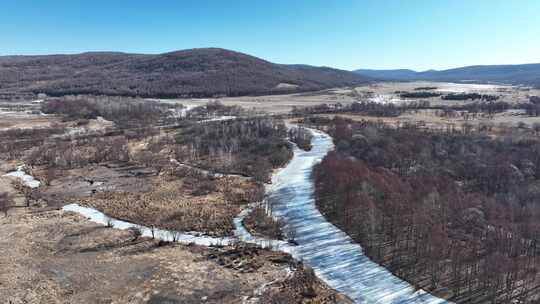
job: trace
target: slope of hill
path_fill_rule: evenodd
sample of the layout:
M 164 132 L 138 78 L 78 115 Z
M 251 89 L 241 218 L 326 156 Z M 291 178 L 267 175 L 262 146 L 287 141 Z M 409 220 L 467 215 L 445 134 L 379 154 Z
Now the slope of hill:
M 387 80 L 385 79 L 398 80 L 404 80 L 414 78 L 417 72 L 409 69 L 401 69 L 383 70 L 363 69 L 359 69 L 352 72 L 362 75 L 376 79 L 380 79 Z
M 0 90 L 16 90 L 37 93 L 41 92 L 53 95 L 60 95 L 80 93 L 91 94 L 126 95 L 136 95 L 146 97 L 209 97 L 219 95 L 237 96 L 316 90 L 340 86 L 346 86 L 366 82 L 366 78 L 351 72 L 323 67 L 275 64 L 249 55 L 217 48 L 193 49 L 154 55 L 133 54 L 106 52 L 85 53 L 72 55 L 22 56 L 10 56 L 0 57 Z
M 498 65 L 470 66 L 459 68 L 438 71 L 432 70 L 421 72 L 417 72 L 410 70 L 356 70 L 355 73 L 367 77 L 371 77 L 382 80 L 404 80 L 402 81 L 417 80 L 446 81 L 457 82 L 474 82 L 485 83 L 489 82 L 511 84 L 540 85 L 540 64 L 522 64 L 520 65 Z

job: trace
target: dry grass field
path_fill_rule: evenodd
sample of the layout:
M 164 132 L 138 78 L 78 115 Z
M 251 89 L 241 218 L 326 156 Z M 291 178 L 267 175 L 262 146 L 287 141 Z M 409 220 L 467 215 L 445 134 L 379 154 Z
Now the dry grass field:
M 208 189 L 207 193 L 199 195 L 194 194 L 192 186 L 184 179 L 169 181 L 162 180 L 150 191 L 141 193 L 125 192 L 103 192 L 89 198 L 81 200 L 83 204 L 93 207 L 112 217 L 149 226 L 180 231 L 196 231 L 215 236 L 229 236 L 234 228 L 233 219 L 241 210 L 241 206 L 249 202 L 249 192 L 256 191 L 257 186 L 250 182 L 231 177 L 226 177 L 215 180 L 215 189 Z
M 530 95 L 540 95 L 540 90 L 536 89 L 497 85 L 458 84 L 421 81 L 414 82 L 378 82 L 352 88 L 343 88 L 331 89 L 315 92 L 279 95 L 231 97 L 208 99 L 165 99 L 160 101 L 168 103 L 178 103 L 190 106 L 197 106 L 204 105 L 210 101 L 218 100 L 225 105 L 230 106 L 236 105 L 248 110 L 267 113 L 282 114 L 290 112 L 295 107 L 310 107 L 326 103 L 331 104 L 340 103 L 345 105 L 364 100 L 385 103 L 391 102 L 399 104 L 416 100 L 399 98 L 400 92 L 413 92 L 419 88 L 437 88 L 432 91 L 445 94 L 450 93 L 468 93 L 491 94 L 500 96 L 500 100 L 512 103 L 527 102 Z M 442 100 L 438 98 L 420 99 L 426 100 L 435 105 L 443 105 L 458 104 L 459 102 Z
M 7 217 L 0 216 L 0 293 L 3 303 L 21 304 L 26 303 L 250 303 L 270 303 L 264 301 L 279 296 L 289 300 L 281 303 L 349 303 L 318 281 L 305 285 L 305 273 L 286 255 L 258 249 L 226 248 L 207 248 L 195 246 L 168 245 L 164 246 L 153 240 L 136 238 L 129 232 L 108 228 L 94 224 L 75 214 L 54 210 L 45 212 L 37 210 L 16 209 Z M 311 299 L 301 293 L 307 289 L 315 291 Z M 290 267 L 299 269 L 291 274 Z

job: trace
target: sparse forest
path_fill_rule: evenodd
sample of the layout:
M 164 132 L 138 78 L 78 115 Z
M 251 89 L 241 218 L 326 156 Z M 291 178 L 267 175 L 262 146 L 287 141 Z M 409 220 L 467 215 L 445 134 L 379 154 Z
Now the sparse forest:
M 64 120 L 82 120 L 95 119 L 99 117 L 115 122 L 119 128 L 124 128 L 145 125 L 154 125 L 172 118 L 174 111 L 182 106 L 168 105 L 135 98 L 122 97 L 79 95 L 73 95 L 56 98 L 50 98 L 44 101 L 40 110 L 47 114 L 56 114 L 63 115 Z
M 258 181 L 268 181 L 272 169 L 284 165 L 292 155 L 291 148 L 285 140 L 287 129 L 283 123 L 271 118 L 260 117 L 256 118 L 239 119 L 198 124 L 179 130 L 176 136 L 176 148 L 175 153 L 177 161 L 195 164 L 204 168 L 230 173 L 237 173 L 243 175 L 255 177 Z

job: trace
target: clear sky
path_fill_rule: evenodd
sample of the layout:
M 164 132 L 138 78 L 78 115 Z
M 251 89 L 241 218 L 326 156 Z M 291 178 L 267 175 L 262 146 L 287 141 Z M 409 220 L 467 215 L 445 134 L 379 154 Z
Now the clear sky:
M 162 0 L 0 0 L 0 51 L 1 55 L 68 53 L 102 50 L 147 53 L 158 53 L 175 50 L 202 47 L 219 47 L 240 51 L 279 63 L 301 63 L 346 69 L 369 68 L 387 68 L 438 69 L 478 64 L 504 64 L 540 62 L 540 0 L 290 0 Z

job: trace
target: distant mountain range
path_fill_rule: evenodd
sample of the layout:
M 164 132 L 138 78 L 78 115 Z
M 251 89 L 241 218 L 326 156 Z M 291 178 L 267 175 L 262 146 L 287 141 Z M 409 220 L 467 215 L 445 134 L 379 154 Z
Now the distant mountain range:
M 439 71 L 435 70 L 431 70 L 420 72 L 405 69 L 387 70 L 374 70 L 362 69 L 353 71 L 361 76 L 370 77 L 379 80 L 389 80 L 406 81 L 419 80 L 438 81 L 461 82 L 491 83 L 535 85 L 536 86 L 540 85 L 540 64 L 522 64 L 518 65 L 496 65 L 470 66 Z
M 296 92 L 315 90 L 366 83 L 368 79 L 352 72 L 324 67 L 318 67 L 303 65 L 285 65 L 272 63 L 252 56 L 228 50 L 216 48 L 202 48 L 153 55 L 104 52 L 95 52 L 70 55 L 18 56 L 0 56 L 0 92 L 13 91 L 43 93 L 51 95 L 84 94 L 128 95 L 147 97 L 201 97 L 251 95 Z

